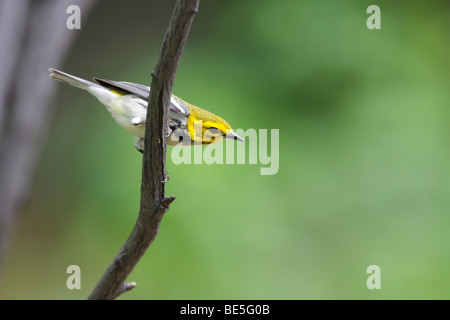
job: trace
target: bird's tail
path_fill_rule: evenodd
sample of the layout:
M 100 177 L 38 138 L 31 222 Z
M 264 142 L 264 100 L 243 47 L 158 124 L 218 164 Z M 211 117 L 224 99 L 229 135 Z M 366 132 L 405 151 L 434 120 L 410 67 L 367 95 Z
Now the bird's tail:
M 79 88 L 82 89 L 86 90 L 94 85 L 97 86 L 95 83 L 79 78 L 74 76 L 55 69 L 49 68 L 50 73 L 50 77 L 60 81 Z

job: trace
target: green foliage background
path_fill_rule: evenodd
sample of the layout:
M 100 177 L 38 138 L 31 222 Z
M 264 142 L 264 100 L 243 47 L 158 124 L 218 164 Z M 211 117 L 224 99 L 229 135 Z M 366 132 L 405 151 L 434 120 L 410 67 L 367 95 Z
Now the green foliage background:
M 139 286 L 118 299 L 450 299 L 450 180 L 449 123 L 450 79 L 450 7 L 448 1 L 250 0 L 202 1 L 176 75 L 174 94 L 224 117 L 235 128 L 280 129 L 280 170 L 275 176 L 260 176 L 260 165 L 174 165 L 168 158 L 167 194 L 177 198 L 163 220 L 158 237 L 128 279 Z M 140 196 L 141 155 L 133 149 L 134 137 L 119 127 L 96 99 L 79 90 L 58 84 L 57 109 L 35 179 L 31 199 L 20 217 L 7 260 L 1 272 L 0 299 L 85 299 L 131 230 L 137 216 Z M 102 0 L 89 17 L 82 16 L 82 29 L 77 31 L 78 37 L 64 66 L 51 66 L 85 78 L 100 77 L 148 84 L 175 1 Z M 82 274 L 81 290 L 66 289 L 66 267 L 72 264 L 80 265 Z M 366 268 L 373 263 L 381 267 L 381 290 L 366 289 Z M 381 30 L 368 30 L 366 8 L 373 3 L 381 7 Z

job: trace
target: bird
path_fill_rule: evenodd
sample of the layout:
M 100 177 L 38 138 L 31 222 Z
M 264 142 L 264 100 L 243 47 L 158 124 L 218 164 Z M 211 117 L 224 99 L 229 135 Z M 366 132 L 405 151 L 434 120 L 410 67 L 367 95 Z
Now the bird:
M 58 70 L 50 68 L 50 77 L 75 87 L 85 90 L 98 99 L 107 109 L 118 124 L 138 138 L 134 147 L 143 154 L 144 146 L 145 127 L 148 101 L 150 91 L 150 87 L 140 84 L 131 82 L 107 80 L 94 77 L 92 82 Z M 245 141 L 234 132 L 228 122 L 213 113 L 189 103 L 172 94 L 170 99 L 167 144 L 175 146 L 187 146 L 197 144 L 209 144 L 226 139 L 232 139 L 240 141 Z

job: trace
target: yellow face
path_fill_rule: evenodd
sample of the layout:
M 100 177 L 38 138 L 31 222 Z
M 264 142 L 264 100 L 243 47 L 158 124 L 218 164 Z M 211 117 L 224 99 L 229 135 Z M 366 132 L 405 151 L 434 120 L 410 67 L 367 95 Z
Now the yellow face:
M 189 107 L 190 111 L 189 117 L 187 123 L 187 127 L 192 140 L 196 143 L 208 144 L 222 140 L 226 137 L 224 136 L 231 131 L 231 127 L 224 119 L 205 110 L 187 103 Z

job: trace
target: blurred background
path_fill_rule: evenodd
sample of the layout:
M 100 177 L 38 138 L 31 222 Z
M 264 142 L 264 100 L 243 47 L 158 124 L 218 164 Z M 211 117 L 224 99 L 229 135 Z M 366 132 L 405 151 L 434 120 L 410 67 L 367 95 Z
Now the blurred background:
M 280 170 L 275 176 L 260 176 L 260 165 L 174 165 L 168 157 L 170 180 L 166 185 L 166 194 L 177 198 L 163 220 L 156 239 L 127 280 L 137 282 L 137 287 L 118 299 L 450 299 L 450 125 L 450 59 L 450 6 L 448 1 L 408 1 L 218 0 L 201 2 L 176 74 L 173 94 L 224 117 L 234 128 L 280 129 Z M 30 198 L 19 215 L 0 274 L 0 299 L 85 299 L 131 231 L 139 210 L 142 155 L 134 150 L 134 137 L 116 124 L 104 107 L 89 94 L 50 79 L 57 92 L 53 101 L 56 107 L 33 181 Z M 66 30 L 77 35 L 62 65 L 47 65 L 87 79 L 94 77 L 150 84 L 150 74 L 155 64 L 175 1 L 98 0 L 87 16 L 81 11 L 81 30 Z M 66 267 L 75 264 L 81 267 L 81 291 L 66 288 Z M 366 8 L 373 3 L 381 7 L 381 30 L 368 30 Z M 377 264 L 381 271 L 381 290 L 368 290 L 366 267 Z

